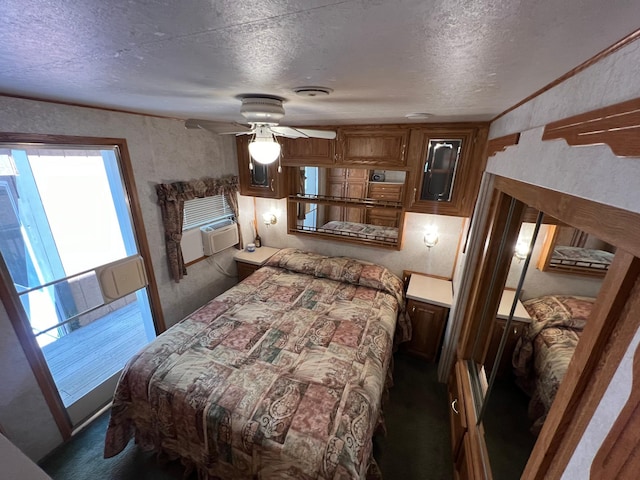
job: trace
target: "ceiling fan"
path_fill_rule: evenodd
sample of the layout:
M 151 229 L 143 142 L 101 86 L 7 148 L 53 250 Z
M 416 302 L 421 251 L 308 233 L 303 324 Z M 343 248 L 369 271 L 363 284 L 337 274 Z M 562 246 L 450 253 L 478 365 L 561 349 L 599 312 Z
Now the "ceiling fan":
M 299 128 L 280 126 L 279 122 L 284 116 L 283 100 L 277 97 L 262 95 L 243 96 L 240 112 L 246 120 L 248 125 L 232 122 L 227 123 L 207 120 L 189 119 L 185 121 L 186 128 L 199 128 L 206 129 L 219 134 L 233 134 L 238 135 L 247 134 L 254 135 L 248 146 L 251 157 L 260 164 L 270 164 L 277 160 L 280 155 L 281 147 L 275 137 L 298 138 L 315 138 L 332 139 L 336 138 L 336 131 Z

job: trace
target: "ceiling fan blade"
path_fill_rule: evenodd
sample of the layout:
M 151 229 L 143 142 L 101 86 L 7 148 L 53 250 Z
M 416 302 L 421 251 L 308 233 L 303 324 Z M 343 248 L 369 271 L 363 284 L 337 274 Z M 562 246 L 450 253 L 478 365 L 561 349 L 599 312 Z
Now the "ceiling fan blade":
M 274 134 L 291 138 L 313 138 L 336 139 L 336 131 L 325 130 L 309 129 L 293 127 L 278 126 L 274 126 L 270 128 Z
M 218 134 L 238 134 L 251 133 L 252 131 L 251 127 L 234 122 L 222 122 L 198 119 L 187 119 L 184 126 L 188 129 L 205 129 Z

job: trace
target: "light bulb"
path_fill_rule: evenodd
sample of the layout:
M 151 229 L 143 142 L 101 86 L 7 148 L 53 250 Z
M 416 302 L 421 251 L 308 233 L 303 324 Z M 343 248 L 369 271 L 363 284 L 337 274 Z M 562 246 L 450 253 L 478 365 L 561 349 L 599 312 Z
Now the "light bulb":
M 262 164 L 269 164 L 275 162 L 279 156 L 281 148 L 279 144 L 272 139 L 266 138 L 257 138 L 249 144 L 249 150 L 250 154 L 255 161 Z

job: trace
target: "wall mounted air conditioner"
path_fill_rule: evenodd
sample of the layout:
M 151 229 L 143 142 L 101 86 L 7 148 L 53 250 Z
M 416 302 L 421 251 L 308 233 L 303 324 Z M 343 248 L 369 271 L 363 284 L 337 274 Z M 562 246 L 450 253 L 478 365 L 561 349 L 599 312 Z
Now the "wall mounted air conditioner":
M 233 246 L 239 244 L 239 238 L 237 224 L 231 219 L 207 225 L 200 228 L 202 240 L 204 255 L 209 256 L 219 252 L 225 249 Z

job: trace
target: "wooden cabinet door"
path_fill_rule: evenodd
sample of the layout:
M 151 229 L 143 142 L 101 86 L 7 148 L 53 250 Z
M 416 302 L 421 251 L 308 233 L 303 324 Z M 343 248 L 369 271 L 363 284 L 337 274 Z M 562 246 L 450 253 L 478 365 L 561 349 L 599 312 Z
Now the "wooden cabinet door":
M 411 319 L 413 332 L 411 341 L 407 344 L 407 350 L 412 353 L 420 356 L 426 360 L 432 362 L 437 357 L 445 326 L 448 313 L 448 308 L 409 299 L 407 305 L 407 310 Z
M 332 140 L 315 138 L 301 138 L 295 139 L 285 138 L 281 138 L 282 152 L 282 165 L 289 166 L 323 166 L 332 165 L 335 161 L 335 149 L 336 141 Z
M 249 137 L 245 135 L 236 137 L 237 152 L 239 175 L 239 190 L 242 195 L 270 198 L 285 198 L 288 194 L 290 169 L 284 167 L 279 174 L 277 161 L 269 165 L 262 165 L 253 161 L 253 170 L 249 169 L 250 161 L 248 149 Z
M 357 164 L 386 167 L 406 167 L 406 151 L 409 138 L 409 128 L 404 126 L 362 126 L 360 127 L 342 127 L 338 128 L 337 157 L 337 163 L 350 164 Z
M 463 441 L 463 438 L 467 430 L 467 422 L 465 410 L 465 404 L 460 376 L 457 371 L 457 366 L 453 368 L 449 381 L 448 388 L 450 412 L 451 439 L 453 458 L 456 459 Z
M 412 128 L 408 152 L 409 177 L 407 182 L 409 186 L 405 199 L 408 210 L 416 212 L 461 216 L 470 216 L 478 193 L 482 173 L 486 163 L 484 152 L 488 130 L 487 124 L 470 125 L 464 126 Z
M 236 261 L 237 270 L 238 274 L 238 281 L 242 281 L 256 271 L 261 266 L 246 263 L 244 262 Z

